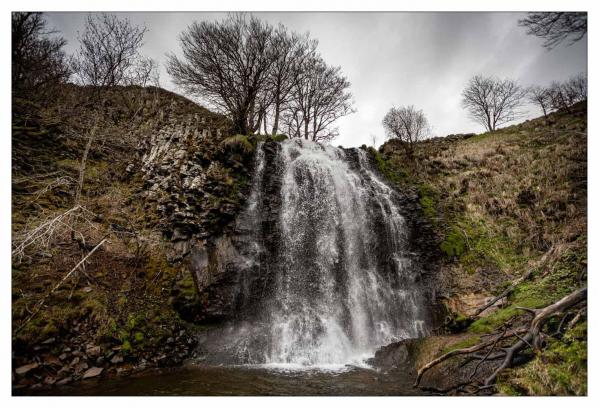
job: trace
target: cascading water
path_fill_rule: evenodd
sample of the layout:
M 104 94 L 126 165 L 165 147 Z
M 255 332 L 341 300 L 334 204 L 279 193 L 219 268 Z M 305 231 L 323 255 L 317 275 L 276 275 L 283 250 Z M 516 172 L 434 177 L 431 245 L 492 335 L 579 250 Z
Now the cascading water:
M 419 282 L 420 272 L 408 247 L 408 229 L 397 202 L 397 193 L 383 182 L 370 167 L 366 153 L 359 149 L 347 150 L 296 139 L 281 143 L 273 163 L 267 163 L 263 143 L 258 146 L 253 184 L 246 210 L 238 221 L 249 233 L 244 245 L 245 262 L 271 277 L 258 285 L 248 276 L 240 276 L 244 292 L 256 292 L 256 287 L 261 286 L 260 301 L 256 313 L 233 325 L 218 342 L 223 344 L 234 338 L 235 342 L 223 347 L 245 363 L 311 366 L 359 364 L 372 355 L 378 347 L 400 339 L 419 337 L 425 334 L 428 326 L 423 289 Z M 266 207 L 278 207 L 270 227 L 265 219 Z M 273 239 L 264 226 L 276 231 L 276 244 Z M 275 205 L 267 201 L 274 194 L 279 196 Z M 266 183 L 266 177 L 277 178 L 277 183 Z

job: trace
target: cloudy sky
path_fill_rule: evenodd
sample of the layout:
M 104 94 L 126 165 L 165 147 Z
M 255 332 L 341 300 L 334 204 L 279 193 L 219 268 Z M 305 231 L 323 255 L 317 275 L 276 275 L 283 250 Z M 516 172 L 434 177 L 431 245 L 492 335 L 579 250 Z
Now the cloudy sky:
M 525 85 L 537 84 L 544 85 L 554 80 L 562 80 L 587 69 L 587 38 L 571 46 L 562 45 L 549 52 L 541 46 L 542 40 L 525 34 L 525 30 L 516 24 L 522 13 L 254 13 L 274 24 L 281 22 L 293 30 L 303 32 L 309 31 L 312 37 L 319 40 L 319 50 L 329 64 L 341 66 L 345 75 L 349 78 L 357 112 L 338 121 L 340 135 L 333 143 L 348 147 L 371 143 L 373 134 L 379 145 L 385 137 L 380 120 L 391 106 L 412 105 L 425 111 L 436 137 L 454 133 L 481 132 L 482 128 L 470 119 L 460 104 L 460 92 L 469 78 L 477 74 L 494 75 L 516 79 Z M 179 92 L 173 84 L 164 67 L 167 52 L 180 53 L 177 36 L 194 20 L 222 19 L 225 15 L 216 13 L 119 13 L 127 16 L 136 24 L 145 24 L 148 28 L 143 53 L 161 63 L 161 86 Z M 82 30 L 85 13 L 48 13 L 47 18 L 49 25 L 59 30 L 68 41 L 67 52 L 75 51 L 77 47 L 77 32 Z M 528 117 L 539 116 L 539 111 L 530 105 Z

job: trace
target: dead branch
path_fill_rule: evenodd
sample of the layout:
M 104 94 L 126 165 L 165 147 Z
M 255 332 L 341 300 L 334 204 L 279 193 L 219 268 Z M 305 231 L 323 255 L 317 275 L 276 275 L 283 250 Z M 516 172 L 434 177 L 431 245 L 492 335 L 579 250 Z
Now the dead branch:
M 541 351 L 544 336 L 542 330 L 544 323 L 551 317 L 564 312 L 570 308 L 584 302 L 587 296 L 587 287 L 578 289 L 554 303 L 540 309 L 534 309 L 519 307 L 518 310 L 524 310 L 533 317 L 527 326 L 508 331 L 476 345 L 451 351 L 433 360 L 419 369 L 414 386 L 426 389 L 419 386 L 423 374 L 429 369 L 454 356 L 474 354 L 469 359 L 481 359 L 470 377 L 471 383 L 474 374 L 483 361 L 500 358 L 500 354 L 491 355 L 495 347 L 500 341 L 513 337 L 517 337 L 518 341 L 509 347 L 502 349 L 503 361 L 484 381 L 479 390 L 490 388 L 501 371 L 512 366 L 515 358 L 521 351 L 530 348 L 537 352 Z M 584 312 L 585 307 L 578 312 L 573 320 L 578 321 Z M 465 386 L 461 383 L 456 386 L 451 387 L 447 390 L 455 390 Z M 490 347 L 482 357 L 478 352 Z M 575 323 L 571 322 L 568 328 L 573 327 Z
M 14 240 L 14 248 L 11 254 L 13 258 L 17 259 L 20 263 L 25 254 L 25 250 L 32 245 L 39 243 L 47 245 L 59 225 L 63 224 L 63 220 L 73 215 L 82 208 L 78 205 L 77 205 L 70 209 L 50 219 L 46 220 L 29 232 L 24 232 L 21 236 Z
M 491 339 L 470 347 L 453 350 L 433 360 L 418 370 L 417 377 L 414 386 L 418 387 L 424 373 L 431 368 L 452 357 L 459 355 L 470 354 L 481 350 L 493 344 L 497 341 L 496 337 Z M 503 333 L 498 337 L 502 338 L 506 338 L 513 337 L 517 333 L 522 333 L 527 330 L 524 328 L 520 328 Z
M 85 148 L 82 157 L 80 164 L 79 171 L 79 175 L 78 182 L 75 195 L 75 205 L 79 205 L 80 198 L 82 191 L 85 173 L 86 163 L 89 152 L 92 144 L 95 137 L 96 130 L 98 123 L 99 119 L 96 115 L 95 123 L 89 133 Z
M 562 312 L 584 300 L 586 300 L 587 294 L 587 288 L 586 287 L 577 290 L 561 299 L 557 302 L 546 307 L 538 310 L 530 326 L 529 332 L 532 336 L 532 345 L 536 351 L 540 350 L 540 335 L 542 326 L 545 321 L 556 314 Z

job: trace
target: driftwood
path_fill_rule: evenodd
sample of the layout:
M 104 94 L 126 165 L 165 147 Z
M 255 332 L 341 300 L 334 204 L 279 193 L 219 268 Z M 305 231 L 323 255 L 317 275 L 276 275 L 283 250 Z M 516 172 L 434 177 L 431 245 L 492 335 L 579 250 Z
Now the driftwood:
M 460 355 L 470 355 L 470 359 L 477 359 L 481 360 L 476 366 L 474 371 L 470 376 L 470 383 L 476 383 L 472 380 L 476 371 L 484 361 L 502 358 L 501 364 L 483 381 L 481 385 L 475 386 L 476 390 L 481 390 L 490 388 L 501 371 L 512 366 L 515 358 L 521 351 L 530 348 L 537 352 L 542 349 L 544 336 L 542 329 L 545 322 L 550 318 L 571 308 L 585 301 L 587 296 L 587 287 L 578 289 L 554 303 L 540 309 L 518 308 L 525 311 L 531 315 L 532 319 L 527 325 L 511 330 L 504 329 L 503 333 L 498 333 L 481 343 L 465 348 L 453 350 L 431 361 L 419 369 L 414 386 L 432 391 L 431 387 L 420 387 L 420 383 L 425 372 L 449 358 Z M 492 353 L 499 342 L 516 336 L 519 340 L 511 346 L 499 349 L 496 353 Z M 468 382 L 446 389 L 452 390 L 466 386 Z M 577 322 L 583 313 L 581 309 L 574 318 Z M 484 355 L 474 354 L 485 349 L 490 347 Z M 568 327 L 573 327 L 572 323 Z

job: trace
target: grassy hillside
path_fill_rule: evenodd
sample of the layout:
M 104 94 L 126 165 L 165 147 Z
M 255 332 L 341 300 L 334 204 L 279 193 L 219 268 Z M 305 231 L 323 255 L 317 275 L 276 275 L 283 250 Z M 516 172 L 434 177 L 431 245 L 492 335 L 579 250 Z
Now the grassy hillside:
M 451 315 L 445 330 L 461 333 L 428 342 L 428 356 L 433 358 L 451 349 L 475 344 L 487 335 L 504 327 L 514 327 L 529 317 L 517 307 L 538 308 L 551 304 L 581 286 L 586 286 L 587 262 L 587 147 L 586 102 L 574 106 L 572 114 L 558 112 L 551 114 L 547 120 L 539 118 L 493 132 L 476 135 L 457 135 L 418 143 L 415 164 L 408 161 L 400 144 L 392 140 L 373 153 L 380 170 L 398 186 L 411 186 L 418 189 L 423 210 L 435 226 L 440 237 L 439 250 L 443 258 L 439 280 L 439 297 Z M 509 394 L 586 394 L 586 319 L 581 318 L 565 335 L 548 339 L 548 346 L 543 353 L 520 367 L 505 371 L 499 379 L 498 391 Z M 508 297 L 476 316 L 471 316 L 492 297 L 501 293 L 513 282 L 526 277 Z M 568 322 L 574 318 L 574 314 L 554 317 L 548 325 L 555 329 L 562 317 Z

